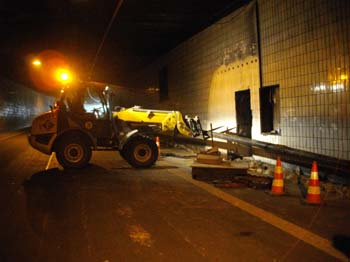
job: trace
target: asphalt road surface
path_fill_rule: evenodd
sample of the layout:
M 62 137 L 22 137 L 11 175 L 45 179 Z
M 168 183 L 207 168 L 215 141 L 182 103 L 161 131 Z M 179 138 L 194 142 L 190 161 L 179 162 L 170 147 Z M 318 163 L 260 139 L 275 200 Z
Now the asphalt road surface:
M 21 261 L 60 261 L 108 262 L 123 261 L 342 261 L 328 253 L 298 239 L 286 232 L 248 213 L 184 178 L 190 178 L 190 170 L 183 159 L 163 158 L 152 169 L 134 169 L 121 159 L 117 152 L 94 152 L 91 165 L 85 169 L 74 171 L 63 171 L 54 159 L 45 172 L 49 157 L 31 148 L 28 144 L 25 134 L 0 140 L 0 262 Z

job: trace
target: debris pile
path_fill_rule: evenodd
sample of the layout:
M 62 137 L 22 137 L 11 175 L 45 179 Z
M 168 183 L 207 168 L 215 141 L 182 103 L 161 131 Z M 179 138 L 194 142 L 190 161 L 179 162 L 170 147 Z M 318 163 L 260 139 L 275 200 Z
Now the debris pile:
M 217 147 L 213 147 L 205 151 L 201 151 L 198 155 L 197 153 L 197 161 L 198 163 L 207 164 L 218 165 L 222 164 L 223 160 L 223 159 L 219 150 Z
M 233 160 L 226 160 L 217 147 L 213 147 L 207 150 L 200 150 L 200 147 L 191 148 L 187 146 L 178 145 L 174 147 L 182 152 L 186 152 L 186 156 L 180 153 L 176 155 L 185 158 L 195 158 L 194 167 L 195 170 L 192 172 L 193 178 L 213 183 L 216 187 L 229 188 L 235 188 L 248 187 L 258 189 L 268 189 L 271 185 L 274 176 L 275 168 L 275 164 L 266 163 L 253 157 L 249 157 L 237 158 Z M 320 176 L 320 188 L 322 193 L 329 199 L 338 199 L 346 198 L 350 199 L 350 178 L 345 178 L 338 175 L 333 175 L 322 173 Z M 289 185 L 298 185 L 299 190 L 304 189 L 305 195 L 309 184 L 309 179 L 311 174 L 311 170 L 283 163 L 283 175 L 285 182 Z M 208 168 L 209 165 L 215 165 L 216 168 Z M 175 153 L 165 155 L 168 156 Z M 242 169 L 237 171 L 237 168 Z M 195 154 L 196 151 L 200 153 Z

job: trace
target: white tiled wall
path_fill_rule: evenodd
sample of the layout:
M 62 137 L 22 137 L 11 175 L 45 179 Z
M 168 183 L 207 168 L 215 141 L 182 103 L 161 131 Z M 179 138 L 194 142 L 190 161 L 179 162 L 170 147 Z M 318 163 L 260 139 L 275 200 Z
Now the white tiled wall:
M 282 134 L 280 142 L 289 146 L 345 159 L 350 159 L 350 117 L 349 113 L 350 101 L 349 79 L 350 75 L 350 1 L 338 0 L 334 1 L 314 0 L 303 1 L 299 0 L 290 1 L 266 0 L 259 1 L 261 25 L 262 61 L 263 85 L 279 84 L 281 91 L 281 122 Z
M 154 107 L 179 110 L 186 114 L 199 115 L 207 127 L 211 123 L 218 125 L 224 123 L 229 127 L 236 126 L 234 98 L 234 92 L 241 90 L 250 89 L 253 118 L 252 134 L 254 139 L 277 143 L 313 152 L 350 160 L 350 89 L 349 85 L 350 71 L 350 0 L 258 0 L 260 21 L 261 49 L 261 61 L 258 60 L 255 13 L 254 3 L 239 9 L 180 45 L 148 68 L 139 77 L 139 85 L 144 88 L 158 87 L 158 69 L 167 64 L 169 75 L 169 100 L 159 104 L 156 99 L 152 100 Z M 259 74 L 259 62 L 261 62 L 263 86 L 279 85 L 280 91 L 281 135 L 262 135 L 260 131 Z

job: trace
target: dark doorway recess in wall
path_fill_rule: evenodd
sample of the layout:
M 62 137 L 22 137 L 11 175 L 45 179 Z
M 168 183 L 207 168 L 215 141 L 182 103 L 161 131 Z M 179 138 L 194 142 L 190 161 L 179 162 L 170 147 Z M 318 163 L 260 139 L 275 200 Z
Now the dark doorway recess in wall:
M 163 101 L 168 99 L 168 71 L 167 66 L 165 66 L 161 68 L 159 72 L 159 97 L 160 101 Z
M 246 137 L 251 138 L 252 116 L 251 108 L 250 95 L 250 90 L 243 90 L 245 91 L 241 91 L 235 92 L 236 117 L 237 121 L 237 133 L 242 136 Z
M 259 89 L 260 97 L 260 108 L 261 130 L 262 133 L 273 133 L 278 134 L 280 133 L 279 128 L 279 117 L 280 119 L 279 112 L 279 88 L 278 84 L 273 86 L 263 87 Z

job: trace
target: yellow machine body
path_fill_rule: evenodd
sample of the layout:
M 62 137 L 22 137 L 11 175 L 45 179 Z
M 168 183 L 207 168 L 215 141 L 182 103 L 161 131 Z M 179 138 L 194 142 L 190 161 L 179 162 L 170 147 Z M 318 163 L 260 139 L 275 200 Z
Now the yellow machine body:
M 181 112 L 177 111 L 170 111 L 150 109 L 144 109 L 136 106 L 134 107 L 125 109 L 123 108 L 116 112 L 113 112 L 113 117 L 121 120 L 135 126 L 139 125 L 157 125 L 162 132 L 172 132 L 177 131 L 181 134 L 185 136 L 193 136 L 191 129 L 186 125 L 183 119 Z

